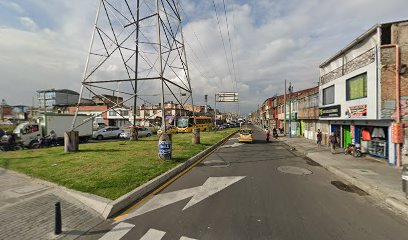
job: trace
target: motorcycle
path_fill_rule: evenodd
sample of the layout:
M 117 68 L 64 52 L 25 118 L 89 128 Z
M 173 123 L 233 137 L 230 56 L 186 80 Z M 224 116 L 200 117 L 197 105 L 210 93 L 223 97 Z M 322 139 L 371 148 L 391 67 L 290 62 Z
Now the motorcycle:
M 362 155 L 361 148 L 359 144 L 353 145 L 355 144 L 348 144 L 348 146 L 344 149 L 344 153 L 345 155 L 349 154 L 354 156 L 355 157 L 361 157 Z
M 32 144 L 31 148 L 35 149 L 42 148 L 53 147 L 58 145 L 57 141 L 54 139 L 49 138 L 45 137 L 42 137 L 37 140 L 39 141 L 33 144 Z

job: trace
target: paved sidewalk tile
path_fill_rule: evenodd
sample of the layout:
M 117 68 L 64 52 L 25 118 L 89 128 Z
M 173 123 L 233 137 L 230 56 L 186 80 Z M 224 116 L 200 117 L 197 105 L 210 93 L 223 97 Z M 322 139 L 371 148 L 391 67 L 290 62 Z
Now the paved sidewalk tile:
M 59 190 L 41 183 L 24 175 L 2 169 L 0 170 L 0 239 L 53 239 L 57 238 L 70 239 L 74 239 L 92 227 L 93 227 L 104 220 L 95 212 Z M 54 235 L 55 207 L 56 202 L 61 202 L 62 227 L 63 233 L 58 236 Z

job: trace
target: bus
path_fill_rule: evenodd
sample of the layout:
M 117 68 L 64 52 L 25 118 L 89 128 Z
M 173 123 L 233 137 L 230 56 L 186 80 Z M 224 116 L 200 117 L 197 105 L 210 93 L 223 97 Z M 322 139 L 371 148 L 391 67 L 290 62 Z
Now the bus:
M 203 116 L 187 116 L 185 117 L 180 117 L 177 121 L 177 132 L 179 133 L 192 132 L 192 129 L 194 125 L 194 118 L 196 123 L 196 125 L 195 126 L 201 130 L 199 131 L 208 131 L 213 125 L 213 121 L 211 117 Z

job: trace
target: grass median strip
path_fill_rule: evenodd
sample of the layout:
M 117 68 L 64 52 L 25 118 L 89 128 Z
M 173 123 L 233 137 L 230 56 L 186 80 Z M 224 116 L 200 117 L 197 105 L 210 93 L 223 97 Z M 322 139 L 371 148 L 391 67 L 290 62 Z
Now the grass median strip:
M 14 170 L 38 178 L 59 184 L 66 187 L 80 191 L 90 193 L 114 200 L 144 183 L 163 173 L 216 143 L 235 131 L 234 128 L 216 132 L 201 132 L 201 144 L 195 145 L 191 143 L 192 134 L 173 134 L 173 160 L 169 161 L 158 160 L 157 137 L 143 138 L 138 141 L 119 141 L 84 144 L 80 146 L 80 152 L 74 153 L 63 153 L 63 147 L 7 152 L 0 152 L 0 167 Z

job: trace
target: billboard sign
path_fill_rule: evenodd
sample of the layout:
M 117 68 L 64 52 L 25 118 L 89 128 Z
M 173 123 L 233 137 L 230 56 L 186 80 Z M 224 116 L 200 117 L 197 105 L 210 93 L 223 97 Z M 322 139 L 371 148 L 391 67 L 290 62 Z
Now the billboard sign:
M 238 102 L 238 93 L 236 92 L 221 92 L 216 94 L 216 101 L 219 102 Z

